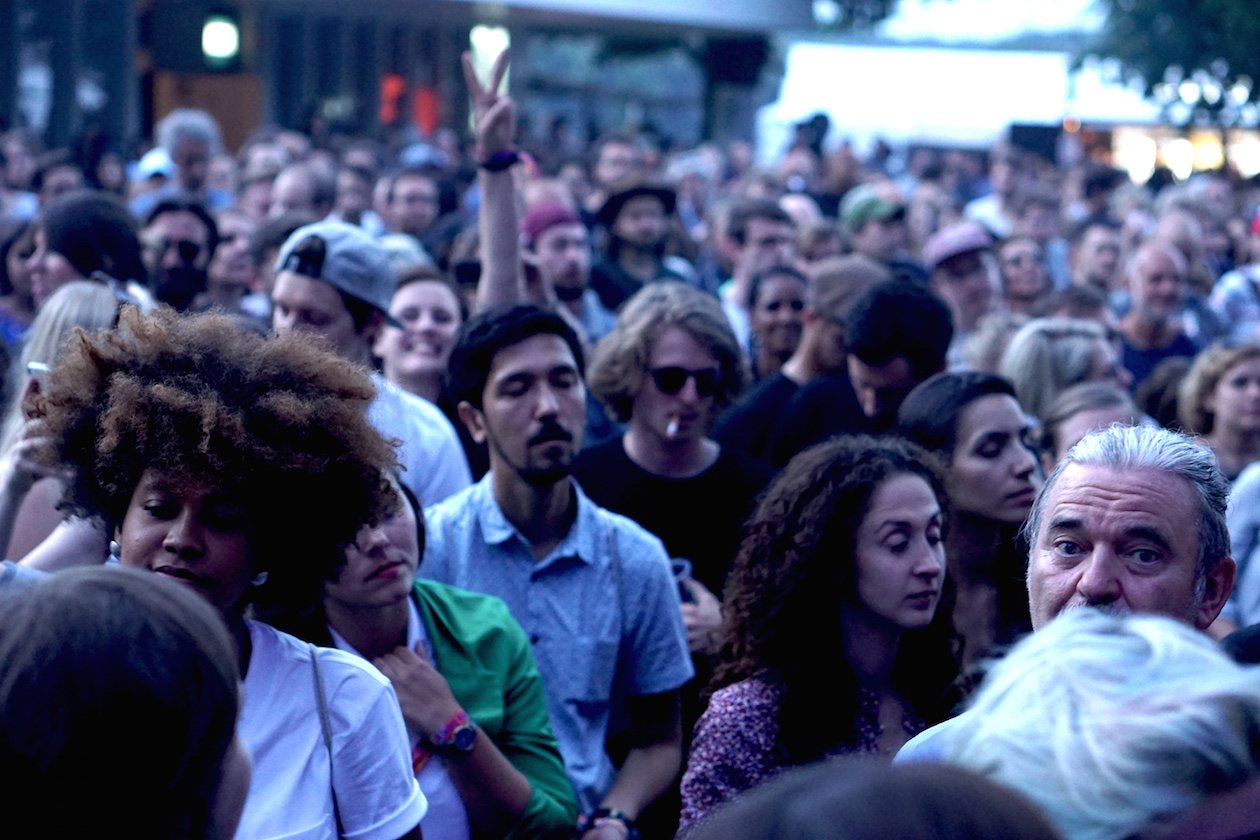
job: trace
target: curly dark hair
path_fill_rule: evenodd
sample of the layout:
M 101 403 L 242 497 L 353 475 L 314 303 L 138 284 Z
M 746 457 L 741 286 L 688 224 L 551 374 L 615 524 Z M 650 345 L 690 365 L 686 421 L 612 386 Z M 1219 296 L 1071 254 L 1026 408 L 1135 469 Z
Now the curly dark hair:
M 325 580 L 336 575 L 343 561 L 343 547 L 353 541 L 361 525 L 379 520 L 395 501 L 385 475 L 396 467 L 395 449 L 370 425 L 365 411 L 376 393 L 366 373 L 301 335 L 265 338 L 240 331 L 228 317 L 214 314 L 181 317 L 165 307 L 149 316 L 126 306 L 115 330 L 90 334 L 78 329 L 68 342 L 42 394 L 33 400 L 32 410 L 44 420 L 51 443 L 40 455 L 49 463 L 73 467 L 60 507 L 78 515 L 99 518 L 111 530 L 121 522 L 144 472 L 156 469 L 180 481 L 207 482 L 236 497 L 249 515 L 252 553 L 269 573 L 266 584 L 252 590 L 256 605 L 316 606 Z
M 905 440 L 862 436 L 840 436 L 809 449 L 794 458 L 770 486 L 745 528 L 744 538 L 726 585 L 724 601 L 725 628 L 722 658 L 710 686 L 716 689 L 754 676 L 768 679 L 780 689 L 778 748 L 789 763 L 803 763 L 858 742 L 859 683 L 846 653 L 838 607 L 856 597 L 856 534 L 878 486 L 897 475 L 908 474 L 923 477 L 945 509 L 944 485 L 932 455 Z M 938 612 L 930 627 L 904 634 L 893 673 L 893 687 L 925 722 L 943 720 L 954 700 L 950 690 L 958 669 L 952 631 Z

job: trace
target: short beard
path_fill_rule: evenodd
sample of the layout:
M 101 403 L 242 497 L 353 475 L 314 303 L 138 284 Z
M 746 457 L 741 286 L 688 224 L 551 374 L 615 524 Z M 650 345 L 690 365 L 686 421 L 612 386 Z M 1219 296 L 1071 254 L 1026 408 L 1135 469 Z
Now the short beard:
M 569 478 L 571 474 L 570 464 L 566 463 L 550 468 L 527 468 L 517 471 L 521 478 L 530 486 L 540 489 L 546 489 L 554 486 Z
M 489 440 L 490 446 L 504 464 L 511 466 L 521 479 L 532 487 L 539 489 L 547 489 L 569 478 L 571 474 L 571 468 L 572 456 L 548 466 L 540 467 L 534 467 L 514 464 L 492 436 Z

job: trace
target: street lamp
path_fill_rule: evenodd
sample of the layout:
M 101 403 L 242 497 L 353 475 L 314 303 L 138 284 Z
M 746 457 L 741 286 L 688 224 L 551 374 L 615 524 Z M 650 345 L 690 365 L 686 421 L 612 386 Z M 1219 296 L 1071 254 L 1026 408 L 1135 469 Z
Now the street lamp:
M 204 61 L 209 68 L 217 70 L 227 69 L 237 62 L 240 54 L 240 31 L 237 18 L 234 14 L 224 11 L 217 11 L 207 15 L 202 25 L 201 46 Z

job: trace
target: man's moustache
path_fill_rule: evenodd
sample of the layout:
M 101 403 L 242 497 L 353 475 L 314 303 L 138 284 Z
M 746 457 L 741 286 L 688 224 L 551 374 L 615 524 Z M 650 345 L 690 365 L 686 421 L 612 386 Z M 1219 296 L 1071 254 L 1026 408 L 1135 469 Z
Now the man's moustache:
M 543 443 L 556 441 L 563 442 L 572 442 L 572 435 L 558 424 L 553 423 L 544 426 L 540 431 L 528 441 L 531 446 Z

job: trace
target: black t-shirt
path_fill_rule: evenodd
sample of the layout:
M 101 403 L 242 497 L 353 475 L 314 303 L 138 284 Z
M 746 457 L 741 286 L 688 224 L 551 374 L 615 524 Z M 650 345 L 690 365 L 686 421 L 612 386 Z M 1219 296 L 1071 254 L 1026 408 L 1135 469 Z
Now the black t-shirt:
M 628 458 L 621 437 L 583 451 L 575 462 L 573 474 L 586 494 L 599 505 L 630 518 L 661 539 L 671 557 L 691 560 L 694 577 L 720 598 L 725 577 L 738 549 L 743 525 L 773 471 L 771 467 L 724 448 L 710 468 L 691 478 L 665 478 L 648 472 Z
M 847 375 L 837 374 L 817 377 L 801 387 L 781 413 L 777 426 L 771 436 L 769 461 L 776 466 L 783 466 L 800 452 L 837 434 L 867 433 L 872 430 L 870 422 L 863 412 Z
M 611 312 L 617 312 L 625 301 L 635 294 L 645 285 L 644 281 L 628 272 L 613 260 L 601 259 L 592 267 L 589 282 L 589 287 L 595 291 L 603 305 Z M 686 280 L 662 264 L 658 268 L 658 275 L 653 281 L 682 281 Z
M 777 372 L 758 384 L 720 418 L 714 428 L 712 435 L 724 448 L 738 451 L 753 458 L 769 463 L 771 439 L 783 412 L 801 387 L 781 372 Z

